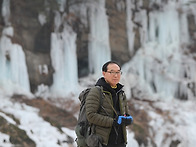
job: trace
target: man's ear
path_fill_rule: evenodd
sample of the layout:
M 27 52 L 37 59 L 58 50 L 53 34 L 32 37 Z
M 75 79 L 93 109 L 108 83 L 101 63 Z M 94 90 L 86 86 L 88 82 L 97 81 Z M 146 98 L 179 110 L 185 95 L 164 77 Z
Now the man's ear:
M 102 71 L 103 76 L 105 76 L 106 72 Z

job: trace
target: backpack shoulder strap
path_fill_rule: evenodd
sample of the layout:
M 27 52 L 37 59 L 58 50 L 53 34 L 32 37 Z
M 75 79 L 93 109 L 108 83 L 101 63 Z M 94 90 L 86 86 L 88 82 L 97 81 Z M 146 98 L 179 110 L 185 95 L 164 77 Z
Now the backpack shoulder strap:
M 100 103 L 98 111 L 98 113 L 101 109 L 101 107 L 103 103 L 103 90 L 101 86 L 95 86 L 99 89 L 100 93 Z
M 103 101 L 103 96 L 104 98 L 103 93 L 103 88 L 100 86 L 94 86 L 99 89 L 100 93 L 99 99 L 100 97 L 99 101 L 100 99 L 99 107 L 97 112 L 99 113 L 102 107 Z M 95 125 L 92 125 L 91 123 L 91 127 L 90 127 L 93 134 L 95 133 Z

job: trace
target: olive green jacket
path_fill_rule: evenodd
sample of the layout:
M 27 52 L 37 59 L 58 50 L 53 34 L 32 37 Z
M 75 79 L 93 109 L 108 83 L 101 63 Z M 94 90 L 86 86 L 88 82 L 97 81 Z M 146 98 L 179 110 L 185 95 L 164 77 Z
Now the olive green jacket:
M 103 91 L 103 99 L 101 108 L 98 114 L 98 111 L 100 107 L 100 89 L 96 87 L 95 87 L 91 89 L 86 99 L 86 115 L 89 122 L 96 125 L 95 130 L 96 134 L 102 137 L 104 146 L 105 145 L 109 144 L 108 143 L 110 132 L 111 131 L 114 119 L 113 118 L 114 114 L 114 110 L 112 109 L 113 103 L 112 97 L 111 93 L 107 91 Z M 125 93 L 122 90 L 119 95 L 119 99 L 120 111 L 121 115 L 128 114 L 128 110 L 127 106 L 126 97 Z M 126 130 L 126 126 L 123 125 L 123 132 L 125 143 L 127 143 L 127 137 Z

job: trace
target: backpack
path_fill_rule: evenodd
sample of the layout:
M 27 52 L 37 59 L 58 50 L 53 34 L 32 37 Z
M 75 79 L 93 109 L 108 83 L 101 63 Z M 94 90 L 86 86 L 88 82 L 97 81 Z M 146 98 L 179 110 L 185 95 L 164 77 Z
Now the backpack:
M 86 98 L 88 94 L 91 89 L 92 88 L 88 88 L 84 90 L 79 94 L 79 99 L 81 103 L 80 105 L 80 109 L 78 119 L 77 124 L 75 128 L 75 132 L 77 137 L 75 141 L 76 141 L 78 147 L 88 147 L 87 142 L 86 144 L 86 139 L 90 133 L 89 131 L 93 131 L 91 129 L 93 128 L 91 124 L 88 121 L 86 115 L 86 107 L 85 107 Z M 96 86 L 100 91 L 100 106 L 98 110 L 98 112 L 100 111 L 102 103 L 103 103 L 102 97 L 102 93 L 103 94 L 100 86 Z

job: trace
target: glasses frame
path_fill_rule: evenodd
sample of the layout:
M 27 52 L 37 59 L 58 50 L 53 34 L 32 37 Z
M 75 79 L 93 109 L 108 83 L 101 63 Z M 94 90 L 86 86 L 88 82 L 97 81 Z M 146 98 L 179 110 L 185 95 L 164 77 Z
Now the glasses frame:
M 122 75 L 122 71 L 114 72 L 116 71 L 105 71 L 108 73 L 112 75 Z

